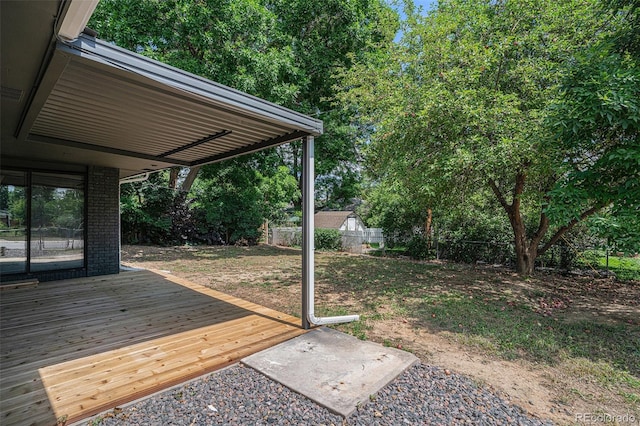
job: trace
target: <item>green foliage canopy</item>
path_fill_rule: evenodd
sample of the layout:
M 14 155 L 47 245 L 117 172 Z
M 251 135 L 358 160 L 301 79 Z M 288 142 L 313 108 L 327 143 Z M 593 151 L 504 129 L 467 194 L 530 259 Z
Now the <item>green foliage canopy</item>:
M 564 79 L 560 97 L 551 105 L 548 125 L 556 134 L 548 141 L 567 153 L 560 169 L 562 174 L 549 194 L 551 201 L 546 213 L 557 221 L 569 221 L 580 216 L 579 210 L 591 203 L 608 207 L 590 223 L 593 233 L 605 237 L 619 250 L 640 251 L 640 145 L 640 47 L 638 43 L 640 31 L 640 8 L 631 0 L 618 0 L 605 3 L 608 8 L 603 11 L 611 28 L 608 34 L 576 57 Z
M 601 46 L 608 36 L 625 27 L 625 20 L 603 14 L 597 1 L 466 1 L 441 1 L 435 10 L 424 17 L 416 15 L 409 4 L 401 43 L 380 46 L 365 63 L 343 73 L 344 100 L 357 105 L 361 120 L 374 130 L 366 143 L 367 165 L 376 179 L 401 183 L 418 205 L 467 209 L 469 197 L 483 189 L 489 189 L 508 217 L 513 231 L 519 272 L 532 273 L 536 257 L 580 221 L 612 202 L 623 200 L 619 195 L 629 191 L 628 177 L 638 170 L 632 147 L 638 140 L 631 137 L 609 138 L 607 154 L 600 155 L 601 160 L 571 174 L 566 163 L 580 161 L 594 151 L 593 147 L 582 148 L 581 144 L 591 144 L 591 139 L 564 138 L 564 143 L 549 143 L 557 130 L 547 122 L 553 104 L 562 117 L 570 117 L 553 101 L 560 100 L 562 93 L 571 93 L 571 75 L 582 84 L 585 95 L 591 90 L 588 81 L 575 65 L 588 45 L 609 60 L 613 60 Z M 629 129 L 635 119 L 629 108 L 615 109 L 637 97 L 637 85 L 629 73 L 636 65 L 619 58 L 615 81 L 602 79 L 610 87 L 624 87 L 624 99 L 610 99 L 610 111 L 597 113 L 602 119 L 592 124 L 597 128 L 603 121 Z M 609 178 L 606 198 L 593 189 L 605 175 Z M 591 188 L 579 197 L 571 195 L 571 190 Z M 568 108 L 580 120 L 582 112 L 569 104 Z M 564 202 L 573 209 L 555 208 Z M 594 132 L 588 126 L 581 131 Z M 533 226 L 526 225 L 536 218 Z
M 334 202 L 343 203 L 358 193 L 359 187 L 355 182 L 358 176 L 358 156 L 353 140 L 350 115 L 332 107 L 331 102 L 335 95 L 335 67 L 350 67 L 354 58 L 360 56 L 372 41 L 393 37 L 393 33 L 381 31 L 388 26 L 378 24 L 383 20 L 393 20 L 395 16 L 382 0 L 332 0 L 321 2 L 306 0 L 166 0 L 102 0 L 89 25 L 97 31 L 100 37 L 114 42 L 118 45 L 180 68 L 304 113 L 319 117 L 324 121 L 325 132 L 316 142 L 316 173 L 328 177 L 319 183 L 327 198 Z M 292 143 L 279 148 L 280 165 L 287 166 L 300 186 L 301 166 L 301 143 Z

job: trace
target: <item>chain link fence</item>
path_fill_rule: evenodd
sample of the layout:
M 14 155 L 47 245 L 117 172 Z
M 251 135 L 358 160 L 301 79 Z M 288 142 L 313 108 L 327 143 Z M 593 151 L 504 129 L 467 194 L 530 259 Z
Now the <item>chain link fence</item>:
M 594 239 L 574 241 L 567 239 L 562 239 L 536 258 L 536 269 L 541 270 L 549 270 L 562 271 L 577 275 L 606 277 L 618 275 L 627 276 L 633 279 L 640 275 L 640 255 L 636 252 L 631 253 L 614 250 L 615 243 Z M 494 241 L 454 240 L 439 239 L 431 242 L 427 258 L 432 258 L 472 264 L 489 264 L 499 266 L 514 267 L 516 259 L 514 244 Z M 626 269 L 633 271 L 638 269 L 638 273 L 625 274 Z

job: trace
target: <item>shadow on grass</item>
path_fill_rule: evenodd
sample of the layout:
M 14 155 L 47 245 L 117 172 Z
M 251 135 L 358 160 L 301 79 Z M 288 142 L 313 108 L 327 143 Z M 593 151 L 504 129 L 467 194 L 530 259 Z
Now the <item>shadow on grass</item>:
M 568 357 L 583 358 L 596 362 L 604 362 L 640 378 L 640 328 L 636 321 L 629 322 L 606 315 L 607 322 L 585 316 L 581 319 L 561 311 L 554 311 L 550 317 L 534 311 L 535 304 L 540 296 L 548 296 L 552 283 L 567 285 L 566 280 L 554 282 L 547 277 L 523 282 L 509 274 L 502 274 L 492 271 L 475 270 L 464 265 L 438 265 L 400 260 L 334 256 L 322 258 L 317 268 L 317 274 L 327 293 L 343 294 L 348 293 L 357 300 L 366 317 L 373 318 L 379 305 L 394 306 L 395 314 L 411 318 L 415 327 L 424 327 L 434 331 L 446 331 L 454 334 L 469 344 L 476 345 L 505 359 L 521 358 L 553 365 Z M 614 294 L 603 284 L 594 284 L 587 292 L 593 295 L 595 303 L 608 304 L 622 294 L 618 288 Z M 602 299 L 597 298 L 599 288 L 595 285 L 602 285 Z M 572 284 L 579 288 L 585 284 L 581 281 Z M 560 291 L 558 298 L 567 296 Z
M 622 323 L 601 323 L 585 320 L 567 322 L 560 317 L 543 316 L 534 312 L 529 306 L 505 300 L 484 300 L 481 295 L 471 296 L 454 292 L 424 298 L 417 306 L 415 320 L 418 324 L 440 331 L 447 331 L 479 341 L 484 341 L 500 356 L 508 359 L 525 358 L 533 361 L 554 364 L 566 356 L 585 358 L 595 362 L 605 362 L 640 378 L 640 326 Z
M 123 246 L 122 251 L 123 261 L 136 262 L 154 262 L 178 260 L 189 261 L 193 261 L 234 259 L 246 257 L 253 257 L 296 256 L 301 257 L 301 251 L 293 249 L 263 245 L 253 246 L 170 246 L 166 247 L 137 245 L 135 246 Z
M 433 273 L 446 273 L 445 268 L 440 265 L 435 265 L 392 259 L 382 259 L 347 256 L 318 257 L 316 268 L 316 276 L 337 291 L 347 290 L 352 291 L 361 291 L 378 294 L 411 295 L 427 288 L 424 280 L 440 278 Z M 433 281 L 428 283 L 428 287 L 432 286 Z
M 318 301 L 329 300 L 320 315 L 362 314 L 362 323 L 349 325 L 346 331 L 364 338 L 368 327 L 379 317 L 390 318 L 402 316 L 418 327 L 436 331 L 446 331 L 507 359 L 522 358 L 554 365 L 566 358 L 581 358 L 604 363 L 640 378 L 640 327 L 633 313 L 637 312 L 637 288 L 611 282 L 582 278 L 569 278 L 549 275 L 523 280 L 506 271 L 502 272 L 455 264 L 437 264 L 316 252 L 316 297 Z M 300 251 L 267 246 L 241 247 L 192 247 L 164 248 L 128 246 L 129 261 L 146 262 L 180 262 L 183 267 L 210 276 L 222 271 L 243 273 L 242 287 L 254 287 L 262 294 L 268 291 L 273 293 L 273 298 L 290 299 L 292 293 L 278 293 L 282 288 L 301 285 Z M 545 316 L 535 311 L 540 300 L 567 300 L 568 311 L 554 310 L 551 316 Z M 188 264 L 190 260 L 199 261 L 197 266 Z M 138 257 L 134 257 L 139 250 L 144 252 Z M 625 308 L 628 312 L 624 316 L 620 314 Z

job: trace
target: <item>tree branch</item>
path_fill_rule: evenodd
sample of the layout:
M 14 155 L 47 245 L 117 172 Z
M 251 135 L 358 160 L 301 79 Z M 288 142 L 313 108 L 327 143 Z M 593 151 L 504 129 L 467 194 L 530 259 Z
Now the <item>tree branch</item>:
M 199 50 L 192 44 L 190 39 L 186 37 L 186 45 L 189 51 L 193 57 L 202 61 L 203 60 L 203 56 Z
M 519 213 L 521 199 L 519 198 L 523 192 L 526 179 L 526 174 L 520 170 L 516 175 L 516 181 L 514 186 L 513 195 L 513 200 L 511 205 L 514 211 L 518 211 Z
M 174 190 L 177 189 L 177 182 L 178 178 L 181 168 L 176 166 L 172 167 L 171 167 L 170 171 L 169 184 L 169 188 Z
M 194 166 L 190 168 L 187 176 L 183 182 L 180 190 L 183 192 L 189 192 L 196 178 L 198 173 L 202 166 Z
M 543 209 L 540 215 L 540 219 L 538 228 L 531 238 L 530 247 L 531 249 L 536 248 L 546 233 L 548 229 L 549 225 L 549 220 Z
M 498 200 L 504 209 L 508 212 L 510 212 L 512 206 L 508 204 L 502 193 L 493 179 L 489 179 L 489 184 L 494 193 L 498 199 Z
M 538 253 L 540 255 L 542 254 L 557 242 L 565 233 L 569 231 L 578 223 L 588 217 L 599 211 L 604 205 L 597 205 L 585 211 L 577 218 L 572 219 L 568 224 L 561 227 L 556 232 L 546 244 L 542 248 Z

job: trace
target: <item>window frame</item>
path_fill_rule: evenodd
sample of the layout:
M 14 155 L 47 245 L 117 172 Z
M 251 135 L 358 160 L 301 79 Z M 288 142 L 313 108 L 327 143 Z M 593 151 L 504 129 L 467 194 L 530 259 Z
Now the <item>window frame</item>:
M 88 267 L 87 245 L 88 227 L 88 175 L 87 171 L 81 172 L 76 171 L 56 170 L 37 168 L 13 167 L 3 167 L 3 170 L 21 172 L 26 174 L 25 184 L 26 204 L 26 222 L 25 226 L 26 230 L 26 266 L 23 272 L 14 272 L 3 274 L 5 276 L 35 275 L 45 273 L 71 271 L 86 271 Z M 77 267 L 46 269 L 39 269 L 33 272 L 31 263 L 32 259 L 31 253 L 32 233 L 32 211 L 33 189 L 33 181 L 32 176 L 34 173 L 42 175 L 51 174 L 61 174 L 77 176 L 81 177 L 83 188 L 83 206 L 82 210 L 83 218 L 83 252 L 82 267 Z

